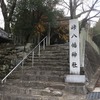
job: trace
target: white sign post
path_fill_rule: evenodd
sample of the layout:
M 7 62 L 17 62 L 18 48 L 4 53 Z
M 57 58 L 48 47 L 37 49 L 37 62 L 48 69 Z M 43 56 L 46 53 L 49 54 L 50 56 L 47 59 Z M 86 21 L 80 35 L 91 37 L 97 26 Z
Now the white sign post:
M 69 30 L 70 34 L 70 40 L 69 44 L 70 48 L 70 74 L 80 74 L 80 59 L 79 46 L 79 27 L 78 20 L 76 19 L 72 19 L 74 20 L 70 20 Z
M 71 21 L 70 19 L 69 26 L 69 36 L 70 34 L 69 38 L 70 36 L 69 40 L 70 39 L 69 43 L 70 53 L 69 57 L 70 59 L 70 74 L 72 75 L 68 75 L 67 74 L 66 79 L 65 81 L 69 82 L 84 83 L 85 81 L 85 76 L 81 75 L 80 74 L 80 53 L 79 49 L 80 51 L 79 44 L 79 26 L 78 19 L 72 19 Z

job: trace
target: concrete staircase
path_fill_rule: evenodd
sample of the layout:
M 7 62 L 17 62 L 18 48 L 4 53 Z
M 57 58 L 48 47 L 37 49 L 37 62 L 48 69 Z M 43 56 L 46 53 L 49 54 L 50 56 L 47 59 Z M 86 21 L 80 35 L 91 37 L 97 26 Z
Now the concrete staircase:
M 23 69 L 21 66 L 11 74 L 11 75 L 7 80 L 7 81 L 4 85 L 0 87 L 0 100 L 64 100 L 62 99 L 61 99 L 64 94 L 64 89 L 65 91 L 66 84 L 64 81 L 65 75 L 69 73 L 69 63 L 68 59 L 69 59 L 68 51 L 69 47 L 68 48 L 68 43 L 66 44 L 59 44 L 48 46 L 47 46 L 45 50 L 41 50 L 41 54 L 40 57 L 37 55 L 35 55 L 34 64 L 33 68 L 32 65 L 32 56 L 31 54 L 25 62 L 24 65 Z

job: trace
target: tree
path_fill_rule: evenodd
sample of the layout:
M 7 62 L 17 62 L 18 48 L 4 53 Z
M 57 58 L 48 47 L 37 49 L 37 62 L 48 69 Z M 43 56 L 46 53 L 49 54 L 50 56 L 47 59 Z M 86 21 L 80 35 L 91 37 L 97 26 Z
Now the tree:
M 58 4 L 66 8 L 67 10 L 65 11 L 69 13 L 66 13 L 69 15 L 70 19 L 77 18 L 82 18 L 81 23 L 81 28 L 84 27 L 85 27 L 86 23 L 90 20 L 91 20 L 95 17 L 100 17 L 100 12 L 99 8 L 100 0 L 86 0 L 88 1 L 84 0 L 60 0 L 62 1 Z
M 32 39 L 32 35 L 35 37 L 34 40 L 39 42 L 41 35 L 42 34 L 46 32 L 49 21 L 50 22 L 52 26 L 53 26 L 56 20 L 55 18 L 59 11 L 58 12 L 56 8 L 55 10 L 55 5 L 57 4 L 59 0 L 19 0 L 16 5 L 16 8 L 14 13 L 13 20 L 12 24 L 13 32 L 17 34 L 20 34 L 21 35 L 22 33 L 25 38 L 26 42 L 31 39 L 29 38 L 31 37 Z
M 57 44 L 60 44 L 65 43 L 69 38 L 69 34 L 68 36 L 69 30 L 68 31 L 69 26 L 68 28 L 69 24 L 69 23 L 67 19 L 65 18 L 67 17 L 62 16 L 57 19 L 57 24 L 58 22 L 57 26 L 52 28 L 51 31 L 51 41 L 52 39 L 51 44 L 59 43 Z
M 93 28 L 92 27 L 93 33 L 93 38 L 92 38 L 95 43 L 96 43 L 99 48 L 100 48 L 100 18 L 99 20 Z
M 4 0 L 0 0 L 1 8 L 4 19 L 4 29 L 6 32 L 11 33 L 10 24 L 12 20 L 12 18 L 16 4 L 17 0 L 7 0 L 8 3 L 7 6 Z
M 100 34 L 100 18 L 99 20 L 93 28 L 93 32 L 96 36 L 96 34 Z
M 52 26 L 53 24 L 54 26 L 54 24 L 56 20 L 54 20 L 56 15 L 57 12 L 58 14 L 58 12 L 55 7 L 56 5 L 57 3 L 58 5 L 59 0 L 6 0 L 7 2 L 6 4 L 5 0 L 0 0 L 0 1 L 2 12 L 4 19 L 4 30 L 9 33 L 11 33 L 12 29 L 13 31 L 14 32 L 19 32 L 19 33 L 26 29 L 26 33 L 24 32 L 25 34 L 31 32 L 29 33 L 33 33 L 33 31 L 35 27 L 35 26 L 39 26 L 40 25 L 39 23 L 43 22 L 47 21 L 45 22 L 50 22 Z M 24 12 L 26 13 L 27 12 L 28 14 L 25 15 Z M 41 26 L 42 28 L 45 26 Z M 27 35 L 26 37 L 28 37 Z M 28 15 L 29 14 L 29 17 Z M 25 20 L 26 19 L 28 20 Z

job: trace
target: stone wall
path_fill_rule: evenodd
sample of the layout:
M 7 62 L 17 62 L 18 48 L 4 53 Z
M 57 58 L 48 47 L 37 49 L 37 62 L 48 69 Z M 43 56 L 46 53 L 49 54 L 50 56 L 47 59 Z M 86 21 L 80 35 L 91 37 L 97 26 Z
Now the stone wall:
M 86 45 L 85 48 L 86 46 L 85 51 L 85 68 L 84 66 L 85 70 L 85 73 L 88 80 L 89 82 L 93 76 L 96 72 L 97 70 L 100 66 L 100 56 L 96 50 L 91 46 L 89 42 L 86 42 Z
M 23 57 L 23 54 L 22 56 L 23 52 L 22 50 L 15 49 L 17 48 L 12 44 L 8 43 L 2 43 L 4 44 L 0 44 L 0 79 L 2 79 L 6 74 L 12 70 L 15 66 Z

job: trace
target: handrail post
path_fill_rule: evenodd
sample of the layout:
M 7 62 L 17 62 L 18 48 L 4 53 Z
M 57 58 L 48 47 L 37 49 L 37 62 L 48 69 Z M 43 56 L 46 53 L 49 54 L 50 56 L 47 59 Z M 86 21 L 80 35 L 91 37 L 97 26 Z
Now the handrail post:
M 45 50 L 45 38 L 43 41 L 43 50 Z
M 24 77 L 23 73 L 25 72 L 23 72 L 24 60 L 22 63 L 22 69 L 21 67 L 22 70 L 21 72 L 22 76 L 21 81 L 23 84 L 23 75 Z
M 2 95 L 2 99 L 0 100 L 5 100 L 4 96 L 5 98 L 5 89 L 6 77 L 5 80 L 2 81 L 2 90 L 3 88 Z
M 39 49 L 38 54 L 40 58 L 40 43 L 39 45 Z
M 34 60 L 34 50 L 32 53 L 32 66 L 33 68 Z
M 48 29 L 47 40 L 47 45 L 50 45 L 50 33 L 51 29 L 50 22 L 48 24 Z
M 46 47 L 48 42 L 47 40 L 47 36 L 46 38 Z
M 2 99 L 0 100 L 4 100 L 5 94 L 5 83 L 3 81 L 2 86 L 2 90 L 3 88 L 2 95 Z

